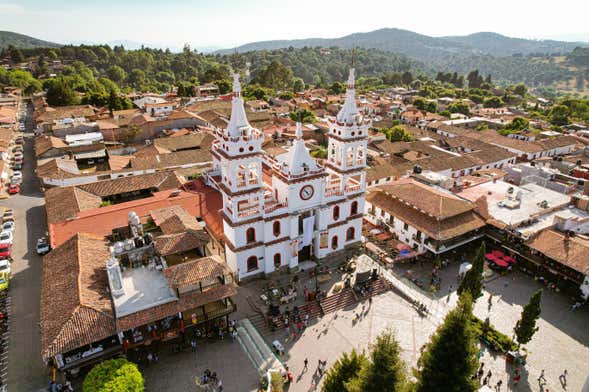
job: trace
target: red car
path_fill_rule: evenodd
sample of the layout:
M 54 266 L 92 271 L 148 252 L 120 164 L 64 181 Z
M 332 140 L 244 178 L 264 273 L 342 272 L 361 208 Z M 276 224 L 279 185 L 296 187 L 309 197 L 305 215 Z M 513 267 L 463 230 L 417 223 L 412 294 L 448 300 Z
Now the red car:
M 9 186 L 8 193 L 11 195 L 16 194 L 20 192 L 20 186 L 17 184 L 12 184 Z
M 11 246 L 8 244 L 0 244 L 0 259 L 5 258 L 10 259 L 11 257 Z

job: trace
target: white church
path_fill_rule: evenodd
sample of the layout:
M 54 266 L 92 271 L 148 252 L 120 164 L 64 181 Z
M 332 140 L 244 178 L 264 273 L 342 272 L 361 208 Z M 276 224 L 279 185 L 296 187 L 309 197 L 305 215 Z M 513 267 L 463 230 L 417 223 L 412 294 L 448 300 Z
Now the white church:
M 362 219 L 366 181 L 365 173 L 367 138 L 370 121 L 364 118 L 356 106 L 354 84 L 354 70 L 350 69 L 345 103 L 336 117 L 329 119 L 328 156 L 323 166 L 311 157 L 302 138 L 301 124 L 297 123 L 296 138 L 288 151 L 273 158 L 262 151 L 264 133 L 250 125 L 245 113 L 238 74 L 234 75 L 231 119 L 226 130 L 218 131 L 212 147 L 213 167 L 206 177 L 208 184 L 221 191 L 223 202 L 222 212 L 226 260 L 240 279 L 263 273 L 270 273 L 282 267 L 292 268 L 304 261 L 323 258 L 361 240 Z

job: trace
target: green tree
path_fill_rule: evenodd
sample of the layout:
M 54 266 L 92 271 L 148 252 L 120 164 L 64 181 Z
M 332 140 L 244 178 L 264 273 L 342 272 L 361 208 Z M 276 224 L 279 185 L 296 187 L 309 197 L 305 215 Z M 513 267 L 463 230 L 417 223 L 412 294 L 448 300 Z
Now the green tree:
M 382 131 L 391 142 L 400 142 L 398 141 L 409 142 L 414 141 L 413 137 L 402 125 L 397 125 L 387 129 L 386 128 Z
M 88 374 L 84 380 L 82 388 L 84 392 L 140 392 L 144 391 L 144 380 L 139 370 L 136 365 L 122 358 L 118 358 L 105 361 L 95 366 Z
M 329 94 L 334 94 L 336 95 L 341 94 L 346 91 L 345 85 L 338 81 L 335 81 L 329 86 L 328 91 Z
M 344 352 L 340 358 L 333 364 L 327 372 L 322 387 L 322 392 L 341 392 L 345 391 L 345 384 L 357 376 L 363 365 L 368 362 L 366 357 L 362 354 L 359 354 L 353 349 L 350 354 Z
M 11 45 L 8 48 L 9 55 L 12 62 L 17 63 L 21 63 L 25 61 L 25 58 L 21 50 Z
M 525 96 L 527 92 L 527 88 L 525 84 L 521 83 L 514 86 L 513 91 L 516 94 L 522 97 L 524 97 Z
M 74 105 L 79 102 L 78 96 L 72 87 L 68 79 L 64 77 L 60 77 L 58 78 L 49 80 L 46 87 L 46 97 L 47 103 L 51 106 L 65 106 Z
M 317 121 L 316 117 L 315 117 L 314 113 L 306 109 L 302 109 L 295 112 L 291 112 L 290 114 L 290 118 L 294 121 L 298 121 L 304 123 L 312 123 Z
M 291 89 L 294 83 L 294 79 L 292 70 L 278 61 L 274 60 L 269 64 L 262 67 L 255 75 L 251 82 L 261 84 L 259 85 L 277 90 L 284 90 Z
M 418 368 L 415 374 L 417 380 L 414 386 L 415 392 L 449 391 L 464 392 L 473 392 L 478 390 L 478 380 L 471 378 L 478 368 L 476 335 L 471 321 L 473 304 L 469 293 L 460 297 L 457 307 L 448 313 L 443 322 L 432 336 L 429 343 L 422 350 L 422 354 L 418 361 Z
M 541 313 L 541 305 L 542 289 L 538 289 L 531 297 L 528 303 L 524 307 L 522 311 L 520 320 L 515 325 L 514 332 L 517 339 L 518 345 L 526 344 L 530 341 L 537 330 L 536 322 Z
M 137 89 L 141 89 L 142 86 L 145 82 L 146 77 L 146 73 L 142 70 L 137 68 L 134 68 L 130 73 L 128 77 L 130 83 L 133 87 Z
M 472 264 L 472 268 L 465 273 L 461 281 L 457 291 L 460 296 L 466 293 L 475 301 L 482 296 L 483 274 L 485 258 L 484 256 L 486 252 L 485 242 L 483 241 L 477 252 Z
M 554 105 L 550 111 L 550 120 L 552 124 L 561 126 L 569 124 L 569 119 L 570 111 L 568 107 L 564 105 Z
M 303 79 L 299 78 L 295 78 L 293 85 L 293 90 L 295 93 L 304 91 L 305 87 L 305 83 L 304 83 Z
M 219 80 L 215 80 L 214 83 L 218 86 L 220 95 L 221 94 L 226 94 L 231 91 L 232 87 L 232 84 L 230 80 L 226 79 L 221 79 Z
M 504 104 L 503 100 L 499 97 L 494 96 L 492 97 L 486 98 L 483 103 L 484 107 L 489 108 L 499 108 L 503 106 Z
M 400 357 L 401 349 L 399 343 L 389 330 L 377 336 L 375 343 L 371 347 L 370 360 L 363 363 L 357 376 L 345 384 L 347 392 L 362 392 L 369 391 L 390 392 L 403 391 L 407 382 L 407 377 L 405 365 Z
M 446 109 L 452 113 L 460 113 L 466 115 L 468 115 L 470 110 L 468 105 L 466 103 L 459 101 L 461 102 L 455 102 L 451 104 Z
M 502 128 L 508 130 L 517 131 L 521 131 L 529 128 L 529 121 L 526 119 L 522 117 L 516 117 Z

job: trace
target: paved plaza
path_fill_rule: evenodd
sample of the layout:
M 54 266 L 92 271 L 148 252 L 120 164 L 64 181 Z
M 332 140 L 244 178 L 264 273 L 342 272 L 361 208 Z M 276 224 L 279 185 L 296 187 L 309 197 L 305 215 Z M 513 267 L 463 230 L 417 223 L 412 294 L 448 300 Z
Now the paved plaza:
M 171 353 L 171 346 L 166 346 L 159 355 L 159 362 L 147 367 L 143 365 L 140 367 L 145 379 L 145 391 L 199 391 L 195 383 L 195 377 L 201 377 L 206 369 L 216 372 L 223 385 L 224 391 L 231 392 L 235 391 L 252 392 L 257 391 L 260 383 L 260 377 L 247 356 L 237 341 L 233 342 L 230 338 L 222 341 L 213 341 L 205 343 L 199 342 L 195 353 L 189 348 L 180 353 Z

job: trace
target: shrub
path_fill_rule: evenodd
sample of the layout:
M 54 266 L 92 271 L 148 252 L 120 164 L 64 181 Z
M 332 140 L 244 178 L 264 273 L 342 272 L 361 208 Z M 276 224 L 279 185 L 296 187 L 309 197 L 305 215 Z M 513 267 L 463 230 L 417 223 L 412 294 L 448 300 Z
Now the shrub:
M 477 335 L 481 340 L 505 355 L 509 351 L 513 351 L 517 350 L 517 344 L 510 338 L 506 335 L 496 330 L 492 325 L 485 322 L 474 316 L 472 318 L 472 322 Z
M 142 376 L 136 365 L 123 358 L 118 358 L 105 361 L 95 366 L 87 375 L 83 383 L 83 392 L 144 392 L 144 381 Z

